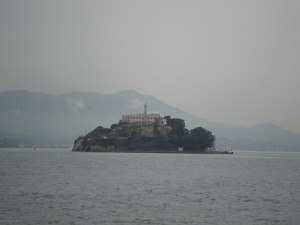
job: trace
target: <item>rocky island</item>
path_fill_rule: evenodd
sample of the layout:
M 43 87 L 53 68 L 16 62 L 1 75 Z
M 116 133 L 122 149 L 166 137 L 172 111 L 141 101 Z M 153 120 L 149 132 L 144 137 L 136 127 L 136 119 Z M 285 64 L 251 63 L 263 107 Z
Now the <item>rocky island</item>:
M 118 124 L 112 124 L 110 128 L 106 128 L 99 126 L 89 133 L 76 139 L 74 143 L 73 151 L 96 152 L 180 152 L 203 153 L 211 153 L 210 149 L 214 147 L 215 138 L 211 132 L 201 127 L 199 127 L 189 130 L 185 128 L 185 120 L 178 118 L 172 118 L 169 116 L 162 117 L 158 114 L 147 114 L 147 103 L 144 106 L 144 114 L 139 114 L 123 115 Z

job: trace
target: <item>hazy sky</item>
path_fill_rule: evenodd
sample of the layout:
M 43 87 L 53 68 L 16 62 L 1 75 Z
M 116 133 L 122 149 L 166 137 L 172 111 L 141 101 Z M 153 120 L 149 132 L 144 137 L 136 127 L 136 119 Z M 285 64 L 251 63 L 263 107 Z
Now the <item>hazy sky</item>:
M 91 91 L 106 94 L 128 89 L 133 89 L 143 94 L 150 94 L 169 104 L 208 120 L 249 126 L 258 123 L 271 122 L 300 133 L 300 1 L 279 0 L 209 0 L 205 1 L 147 0 L 109 0 L 105 1 L 75 0 L 28 0 L 24 1 L 12 0 L 0 0 L 0 91 L 21 89 L 58 94 L 74 91 Z

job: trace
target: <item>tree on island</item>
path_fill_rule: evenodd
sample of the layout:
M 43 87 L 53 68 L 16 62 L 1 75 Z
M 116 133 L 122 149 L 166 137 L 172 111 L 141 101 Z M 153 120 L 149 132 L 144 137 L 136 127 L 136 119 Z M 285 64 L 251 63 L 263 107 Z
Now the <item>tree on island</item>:
M 171 116 L 165 116 L 164 118 L 166 119 L 167 125 L 171 127 L 171 130 L 169 134 L 169 137 L 180 137 L 184 136 L 188 134 L 188 130 L 185 127 L 185 121 L 183 119 L 177 118 L 171 118 Z
M 206 149 L 211 148 L 214 146 L 215 138 L 215 136 L 209 131 L 201 127 L 197 127 L 197 128 L 192 129 L 189 134 L 185 136 L 181 139 L 183 148 L 193 151 L 202 151 Z
M 190 131 L 188 131 L 185 127 L 185 122 L 183 119 L 175 118 L 171 118 L 170 116 L 166 116 L 165 118 L 167 122 L 167 126 L 171 126 L 171 130 L 169 134 L 170 142 L 174 144 L 179 147 L 182 147 L 187 150 L 192 151 L 204 151 L 205 149 L 212 148 L 214 145 L 215 140 L 215 136 L 209 131 L 201 127 L 199 127 L 195 128 Z

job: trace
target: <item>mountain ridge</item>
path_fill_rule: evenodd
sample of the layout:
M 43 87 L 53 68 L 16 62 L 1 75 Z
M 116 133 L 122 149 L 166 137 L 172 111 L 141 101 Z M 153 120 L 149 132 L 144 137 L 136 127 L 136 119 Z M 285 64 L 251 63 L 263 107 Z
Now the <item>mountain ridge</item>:
M 28 138 L 28 143 L 39 145 L 71 145 L 76 138 L 100 125 L 107 127 L 114 123 L 118 122 L 123 114 L 139 113 L 143 112 L 143 106 L 146 100 L 149 106 L 149 112 L 156 112 L 164 116 L 170 115 L 170 116 L 184 119 L 188 128 L 192 128 L 200 126 L 210 130 L 216 137 L 216 142 L 218 147 L 230 147 L 236 149 L 261 150 L 291 150 L 296 151 L 300 150 L 300 135 L 294 133 L 277 125 L 269 123 L 263 124 L 258 124 L 251 127 L 246 127 L 215 122 L 204 119 L 165 103 L 153 96 L 140 94 L 134 90 L 127 90 L 121 91 L 115 94 L 102 94 L 94 92 L 73 92 L 56 95 L 39 92 L 19 90 L 15 91 L 0 92 L 0 140 L 12 138 L 14 139 L 19 136 L 26 137 L 33 137 L 44 141 L 37 141 L 32 138 Z

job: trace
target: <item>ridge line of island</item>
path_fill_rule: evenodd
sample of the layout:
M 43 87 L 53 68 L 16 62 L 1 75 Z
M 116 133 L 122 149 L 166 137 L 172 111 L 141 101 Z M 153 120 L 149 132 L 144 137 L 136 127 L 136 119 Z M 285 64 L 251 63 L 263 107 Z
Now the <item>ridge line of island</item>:
M 74 141 L 74 145 L 72 151 L 77 152 L 117 152 L 152 153 L 191 153 L 214 154 L 233 154 L 232 149 L 222 150 L 215 150 L 215 136 L 209 131 L 204 128 L 199 127 L 189 130 L 185 128 L 185 120 L 178 118 L 171 118 L 171 116 L 162 117 L 157 113 L 147 114 L 147 102 L 144 105 L 144 114 L 135 114 L 123 115 L 118 124 L 112 124 L 109 129 L 99 126 L 84 136 L 80 136 Z

